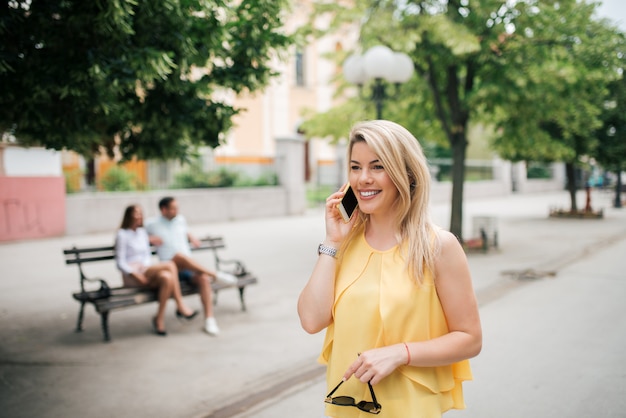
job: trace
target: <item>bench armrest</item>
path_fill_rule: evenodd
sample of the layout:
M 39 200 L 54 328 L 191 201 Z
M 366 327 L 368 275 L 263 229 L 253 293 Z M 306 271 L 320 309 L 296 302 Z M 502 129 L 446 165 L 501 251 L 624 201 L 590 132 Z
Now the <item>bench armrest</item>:
M 81 294 L 89 295 L 89 299 L 103 299 L 107 298 L 111 296 L 111 289 L 106 280 L 98 278 L 91 278 L 83 277 L 81 280 L 91 282 L 100 282 L 100 288 L 92 291 L 88 291 L 84 290 L 84 286 L 81 286 L 82 290 Z
M 235 275 L 236 276 L 242 276 L 248 273 L 244 265 L 241 261 L 232 259 L 231 260 L 225 259 L 216 258 L 216 266 L 217 270 L 221 271 L 225 271 Z M 227 267 L 222 265 L 230 265 Z

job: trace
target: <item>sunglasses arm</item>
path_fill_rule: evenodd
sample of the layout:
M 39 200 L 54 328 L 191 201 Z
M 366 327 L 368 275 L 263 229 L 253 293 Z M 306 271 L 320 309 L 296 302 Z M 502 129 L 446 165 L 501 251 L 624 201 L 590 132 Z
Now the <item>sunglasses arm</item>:
M 368 386 L 372 397 L 372 400 L 377 409 L 380 409 L 381 407 L 381 406 L 377 401 L 373 388 L 370 382 L 368 382 Z
M 343 378 L 336 387 L 327 395 L 326 399 L 329 400 L 331 399 L 331 397 L 344 382 Z

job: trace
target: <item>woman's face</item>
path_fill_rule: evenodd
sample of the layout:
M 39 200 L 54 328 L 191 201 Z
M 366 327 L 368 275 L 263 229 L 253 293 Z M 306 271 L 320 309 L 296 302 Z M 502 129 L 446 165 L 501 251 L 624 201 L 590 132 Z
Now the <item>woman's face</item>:
M 373 215 L 390 215 L 395 211 L 394 204 L 399 194 L 398 190 L 385 170 L 377 155 L 372 151 L 367 143 L 361 141 L 355 143 L 352 148 L 350 162 L 349 182 L 357 197 L 360 211 L 366 214 Z
M 133 211 L 132 218 L 132 223 L 133 229 L 140 227 L 143 225 L 143 214 L 141 208 L 137 207 L 135 207 Z

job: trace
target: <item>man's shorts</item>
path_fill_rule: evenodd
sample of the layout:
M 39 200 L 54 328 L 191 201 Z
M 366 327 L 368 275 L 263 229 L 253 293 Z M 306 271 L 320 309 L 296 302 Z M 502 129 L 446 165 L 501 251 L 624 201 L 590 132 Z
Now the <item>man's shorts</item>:
M 193 279 L 195 275 L 193 271 L 191 270 L 180 270 L 178 273 L 179 281 L 181 282 L 185 282 L 189 284 L 193 284 Z

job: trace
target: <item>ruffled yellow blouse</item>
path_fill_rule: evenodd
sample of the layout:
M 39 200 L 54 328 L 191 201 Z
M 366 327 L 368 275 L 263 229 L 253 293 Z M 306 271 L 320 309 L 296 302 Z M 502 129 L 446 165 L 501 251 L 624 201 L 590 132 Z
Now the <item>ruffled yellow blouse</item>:
M 374 348 L 405 342 L 428 340 L 448 333 L 447 323 L 430 273 L 426 274 L 421 287 L 410 277 L 398 245 L 387 251 L 377 251 L 370 247 L 362 233 L 346 250 L 336 276 L 333 321 L 327 329 L 319 361 L 327 366 L 327 383 L 329 391 L 338 384 L 348 367 L 357 357 L 358 353 Z M 377 401 L 383 406 L 379 418 L 425 418 L 440 417 L 442 413 L 452 408 L 465 409 L 461 381 L 473 379 L 468 359 L 448 366 L 434 367 L 417 367 L 401 366 L 374 387 Z M 357 403 L 362 400 L 372 401 L 367 385 L 352 376 L 333 396 L 352 396 Z M 374 416 L 353 407 L 326 405 L 326 415 L 335 418 L 353 417 L 368 418 Z

